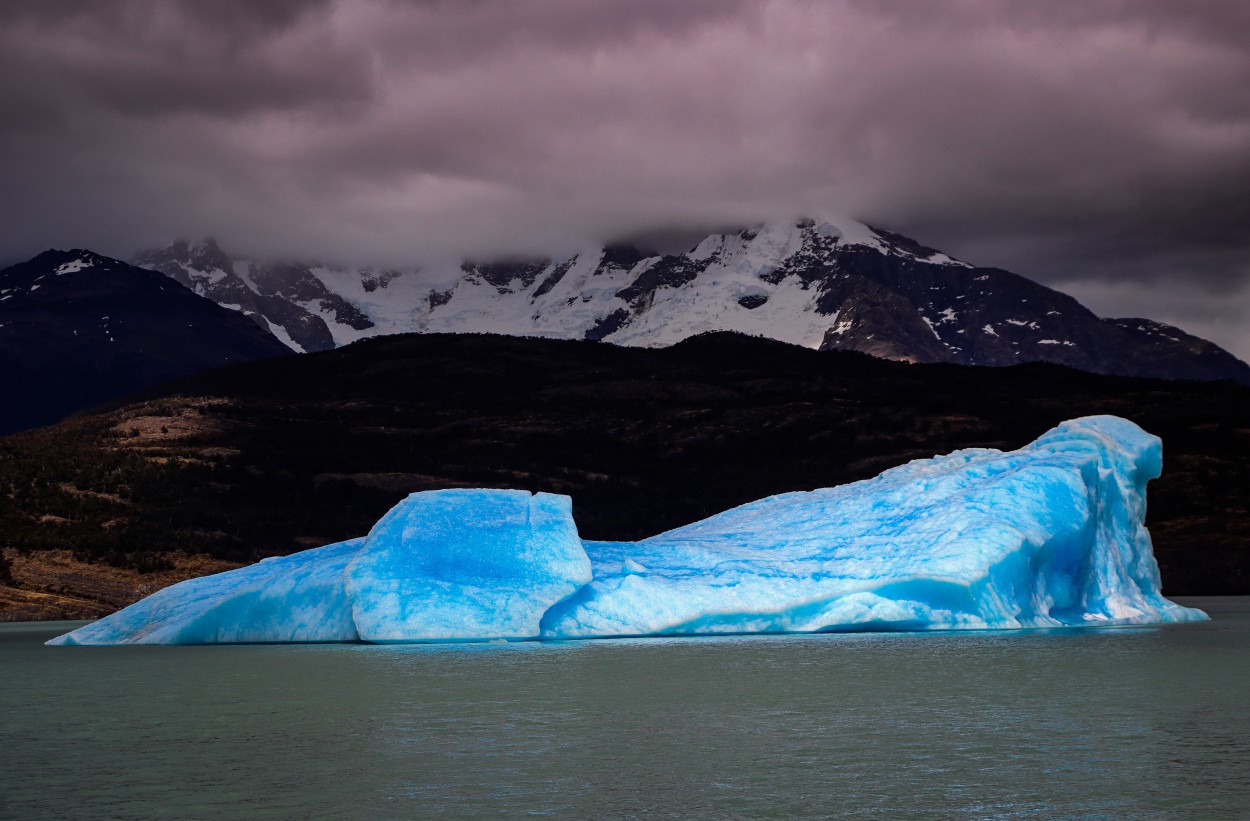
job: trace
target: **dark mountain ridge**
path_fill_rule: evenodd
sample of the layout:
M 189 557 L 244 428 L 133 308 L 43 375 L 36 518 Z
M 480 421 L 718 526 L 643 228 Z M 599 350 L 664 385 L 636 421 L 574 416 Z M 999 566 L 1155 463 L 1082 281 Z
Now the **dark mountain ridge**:
M 221 307 L 156 272 L 141 269 L 80 249 L 68 251 L 49 250 L 28 261 L 0 271 L 0 382 L 9 398 L 21 397 L 0 407 L 0 434 L 55 421 L 76 410 L 163 381 L 218 366 L 286 354 L 290 351 L 246 318 Z

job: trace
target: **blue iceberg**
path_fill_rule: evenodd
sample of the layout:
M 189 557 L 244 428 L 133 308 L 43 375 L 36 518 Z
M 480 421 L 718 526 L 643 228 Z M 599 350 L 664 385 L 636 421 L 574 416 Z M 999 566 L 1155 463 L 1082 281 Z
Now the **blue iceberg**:
M 576 532 L 569 497 L 515 490 L 444 490 L 413 494 L 386 514 L 372 529 L 362 549 L 348 565 L 343 579 L 360 639 L 376 642 L 537 638 L 541 619 L 551 606 L 569 597 L 591 581 L 591 563 Z
M 270 558 L 237 570 L 191 579 L 160 590 L 120 611 L 48 642 L 55 645 L 188 644 L 285 642 L 338 642 L 359 640 L 343 581 L 344 569 L 366 541 L 354 539 L 282 557 Z
M 384 642 L 555 639 L 769 632 L 986 629 L 1153 624 L 1206 619 L 1204 613 L 1165 600 L 1144 519 L 1146 483 L 1161 470 L 1161 441 L 1125 419 L 1103 416 L 1067 421 L 1018 451 L 971 449 L 904 465 L 860 483 L 763 499 L 638 542 L 580 541 L 567 497 L 510 490 L 453 490 L 412 494 L 388 513 L 366 537 L 171 586 L 117 613 L 53 640 L 52 644 L 183 644 L 233 642 L 367 641 Z
M 804 493 L 790 493 L 750 503 L 696 523 L 635 543 L 587 543 L 595 580 L 543 617 L 544 636 L 563 637 L 851 630 L 988 629 L 1151 623 L 1191 620 L 1198 614 L 1164 599 L 1144 520 L 1146 482 L 1160 473 L 1161 442 L 1123 419 L 1101 417 L 1066 422 L 1020 451 L 969 450 L 901 466 L 867 481 Z

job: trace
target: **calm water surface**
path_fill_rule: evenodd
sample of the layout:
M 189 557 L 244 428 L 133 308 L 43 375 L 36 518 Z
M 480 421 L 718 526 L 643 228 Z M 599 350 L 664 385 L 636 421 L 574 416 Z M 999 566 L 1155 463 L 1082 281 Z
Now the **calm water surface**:
M 0 818 L 379 818 L 551 816 L 565 818 L 865 818 L 1186 819 L 1250 818 L 1250 598 L 1184 600 L 1209 611 L 1214 622 L 1158 628 L 1010 633 L 866 634 L 431 646 L 232 646 L 169 648 L 46 648 L 40 645 L 68 625 L 0 625 Z

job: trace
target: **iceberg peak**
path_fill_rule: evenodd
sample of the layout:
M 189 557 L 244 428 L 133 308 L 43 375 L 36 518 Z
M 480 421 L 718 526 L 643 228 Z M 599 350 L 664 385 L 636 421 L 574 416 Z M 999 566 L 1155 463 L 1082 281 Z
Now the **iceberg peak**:
M 553 605 L 575 593 L 591 580 L 591 563 L 577 534 L 569 496 L 513 490 L 474 490 L 456 489 L 414 493 L 398 504 L 372 528 L 361 550 L 345 569 L 345 585 L 360 638 L 377 642 L 537 638 L 541 617 Z
M 1018 451 L 972 449 L 915 461 L 854 484 L 768 497 L 638 542 L 581 541 L 566 496 L 513 490 L 463 489 L 411 494 L 381 519 L 367 537 L 168 587 L 123 610 L 48 643 L 53 644 L 197 643 L 279 641 L 470 641 L 732 633 L 885 630 L 1004 629 L 1154 624 L 1205 619 L 1205 614 L 1165 600 L 1144 519 L 1146 483 L 1161 472 L 1161 442 L 1131 422 L 1108 415 L 1066 421 Z

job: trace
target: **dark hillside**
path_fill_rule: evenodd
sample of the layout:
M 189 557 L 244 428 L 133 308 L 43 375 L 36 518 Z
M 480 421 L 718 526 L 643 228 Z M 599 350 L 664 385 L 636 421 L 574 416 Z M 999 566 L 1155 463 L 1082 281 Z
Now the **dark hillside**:
M 408 335 L 377 338 L 337 350 L 228 367 L 168 384 L 133 401 L 0 441 L 0 531 L 14 553 L 69 547 L 91 562 L 162 567 L 162 555 L 174 549 L 242 562 L 363 534 L 386 509 L 408 492 L 450 486 L 514 487 L 570 494 L 584 538 L 633 540 L 766 495 L 859 480 L 906 461 L 968 446 L 1017 448 L 1064 419 L 1103 412 L 1128 417 L 1165 440 L 1165 475 L 1151 486 L 1149 521 L 1169 594 L 1250 593 L 1250 388 L 1230 383 L 1194 383 L 1107 377 L 1041 364 L 1002 368 L 902 364 L 847 352 L 818 352 L 730 334 L 714 334 L 664 349 L 633 349 L 579 342 L 467 335 Z
M 77 410 L 174 378 L 222 365 L 291 354 L 290 349 L 241 314 L 227 310 L 163 276 L 85 250 L 63 251 L 49 250 L 28 261 L 0 270 L 0 383 L 5 401 L 0 404 L 0 434 L 57 422 Z

